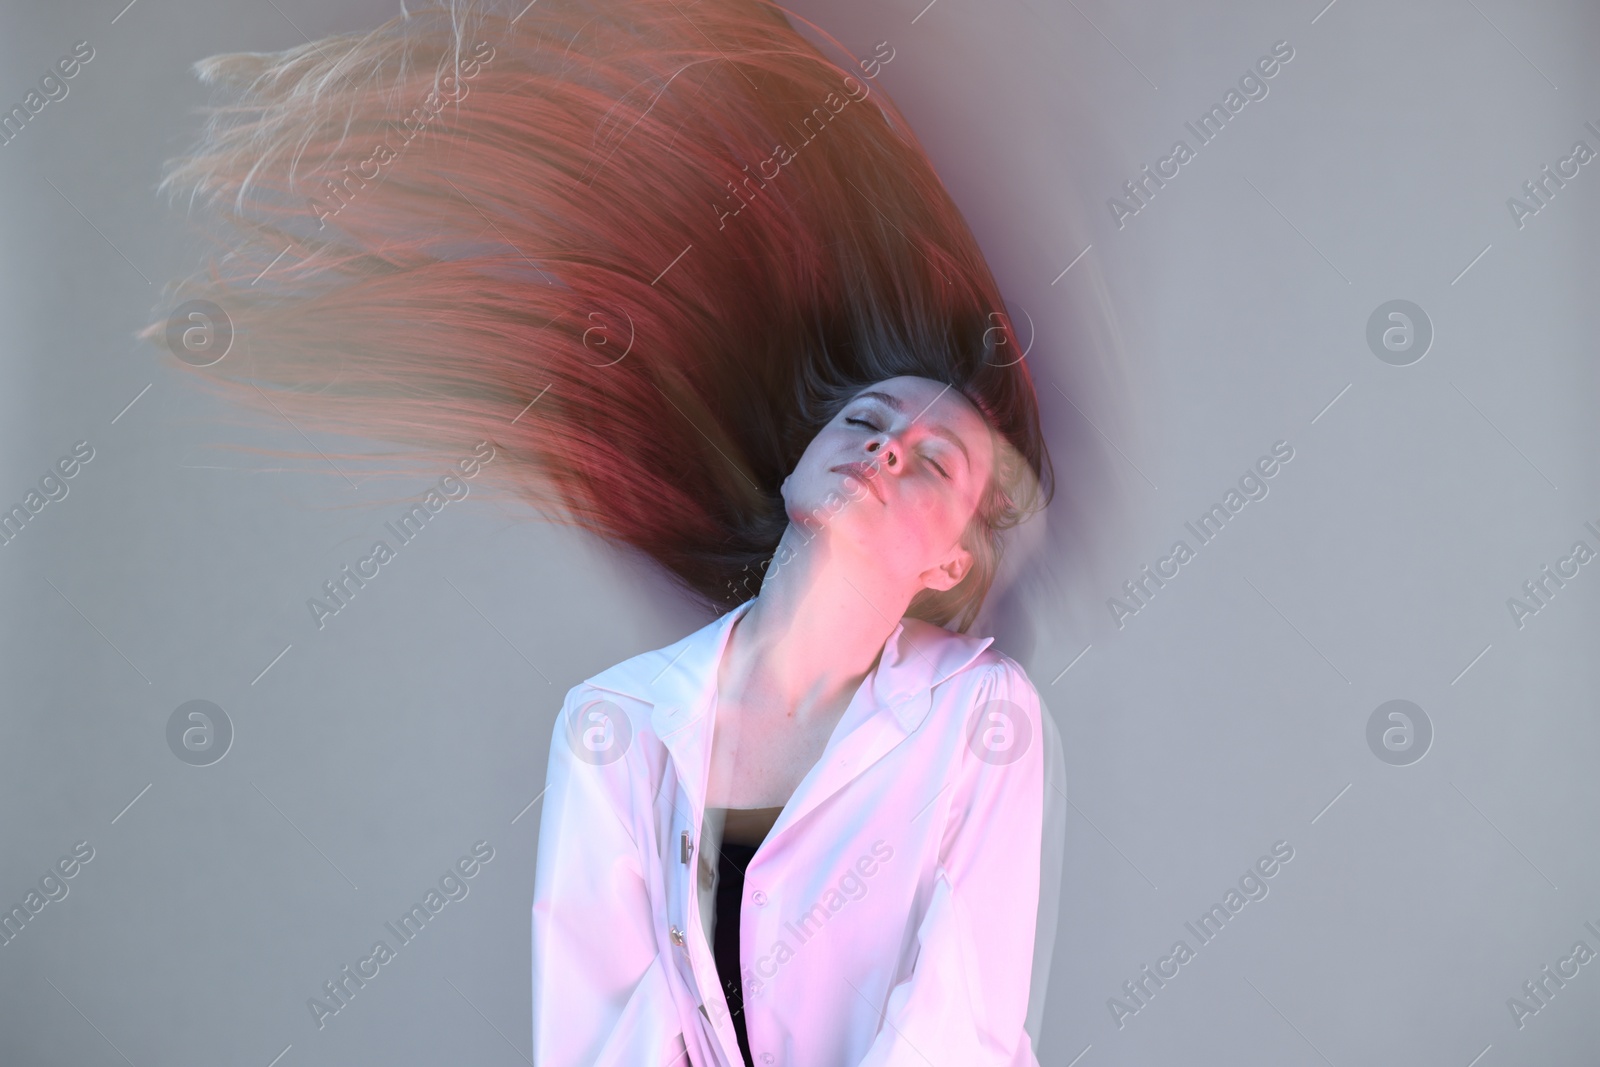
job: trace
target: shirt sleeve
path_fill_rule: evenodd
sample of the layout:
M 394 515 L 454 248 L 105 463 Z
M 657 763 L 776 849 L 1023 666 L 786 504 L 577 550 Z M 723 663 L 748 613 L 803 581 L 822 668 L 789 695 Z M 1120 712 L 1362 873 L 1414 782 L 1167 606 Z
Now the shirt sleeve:
M 1041 701 L 1026 673 L 1011 660 L 989 667 L 961 705 L 963 739 L 958 774 L 929 902 L 917 928 L 918 951 L 912 973 L 889 991 L 879 1032 L 858 1067 L 1039 1067 L 1025 1026 L 1033 967 L 1039 884 L 1044 777 Z
M 580 685 L 568 693 L 552 733 L 539 834 L 532 913 L 532 991 L 533 1061 L 543 1067 L 637 1067 L 641 1064 L 684 1064 L 685 1046 L 679 1017 L 660 954 L 647 881 L 653 855 L 642 851 L 650 826 L 637 824 L 631 810 L 632 778 L 643 765 L 631 747 L 637 733 L 621 708 Z

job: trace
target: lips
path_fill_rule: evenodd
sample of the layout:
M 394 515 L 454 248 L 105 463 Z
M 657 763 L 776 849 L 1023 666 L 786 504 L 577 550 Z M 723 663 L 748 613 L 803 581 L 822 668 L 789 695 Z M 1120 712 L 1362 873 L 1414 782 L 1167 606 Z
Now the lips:
M 884 498 L 877 481 L 877 473 L 870 465 L 860 462 L 853 462 L 832 467 L 832 471 L 846 474 L 854 477 L 870 491 L 880 502 L 884 502 Z

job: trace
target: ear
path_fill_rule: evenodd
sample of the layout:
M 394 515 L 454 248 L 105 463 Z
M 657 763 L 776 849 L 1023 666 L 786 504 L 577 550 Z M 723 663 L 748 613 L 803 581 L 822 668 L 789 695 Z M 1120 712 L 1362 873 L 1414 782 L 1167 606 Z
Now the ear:
M 924 587 L 942 591 L 948 590 L 961 582 L 973 566 L 974 558 L 969 550 L 958 544 L 945 561 L 923 572 L 919 577 Z

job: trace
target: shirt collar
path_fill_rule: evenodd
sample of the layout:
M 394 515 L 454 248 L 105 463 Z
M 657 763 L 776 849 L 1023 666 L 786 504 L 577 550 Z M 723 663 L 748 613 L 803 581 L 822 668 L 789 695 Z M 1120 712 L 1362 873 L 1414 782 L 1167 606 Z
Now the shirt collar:
M 673 644 L 630 658 L 587 679 L 589 685 L 653 704 L 658 735 L 664 735 L 700 719 L 715 695 L 716 671 L 733 625 L 755 602 L 749 600 Z M 891 709 L 904 729 L 913 730 L 932 704 L 925 696 L 936 685 L 968 666 L 994 641 L 993 637 L 971 637 L 909 616 L 901 619 L 886 639 L 878 665 L 864 681 L 874 706 Z

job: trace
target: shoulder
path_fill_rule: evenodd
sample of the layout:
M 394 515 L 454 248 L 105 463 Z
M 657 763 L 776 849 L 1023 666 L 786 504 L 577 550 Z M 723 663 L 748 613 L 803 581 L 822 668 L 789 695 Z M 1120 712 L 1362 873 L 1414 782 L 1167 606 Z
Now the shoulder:
M 1027 708 L 1033 717 L 1037 717 L 1042 702 L 1038 689 L 1025 669 L 1014 659 L 991 647 L 986 649 L 962 671 L 964 686 L 975 700 L 1006 700 Z
M 600 691 L 601 695 L 615 694 L 654 704 L 681 700 L 687 695 L 686 690 L 700 685 L 715 658 L 714 653 L 730 620 L 731 611 L 710 621 L 679 639 L 661 647 L 642 652 L 621 661 L 587 678 L 573 689 Z
M 945 724 L 940 729 L 958 732 L 965 743 L 964 747 L 985 763 L 1008 763 L 1034 749 L 1034 741 L 1045 736 L 1047 715 L 1039 691 L 1024 668 L 1015 660 L 990 646 L 934 690 L 935 720 Z M 1005 751 L 1005 758 L 1000 758 L 996 745 Z
M 934 703 L 956 702 L 965 705 L 991 699 L 1010 699 L 1018 703 L 1038 707 L 1038 692 L 1022 665 L 993 646 L 993 638 L 959 633 L 908 616 L 886 646 L 879 671 L 887 670 L 896 680 L 884 688 L 896 691 L 932 691 Z
M 622 695 L 638 699 L 649 699 L 653 696 L 654 684 L 664 667 L 673 662 L 675 658 L 696 635 L 690 635 L 670 645 L 636 654 L 590 676 L 574 686 L 570 693 L 596 692 Z
M 631 767 L 630 752 L 637 752 L 641 737 L 648 734 L 650 707 L 624 695 L 597 688 L 586 682 L 581 682 L 569 689 L 552 726 L 549 752 L 552 765 L 577 763 L 606 768 L 621 761 Z
M 723 616 L 670 644 L 633 655 L 582 680 L 567 691 L 554 727 L 557 735 L 565 734 L 569 745 L 587 735 L 597 738 L 620 738 L 625 751 L 640 736 L 653 736 L 652 713 L 656 706 L 682 704 L 692 698 L 705 681 L 705 665 L 727 616 Z

